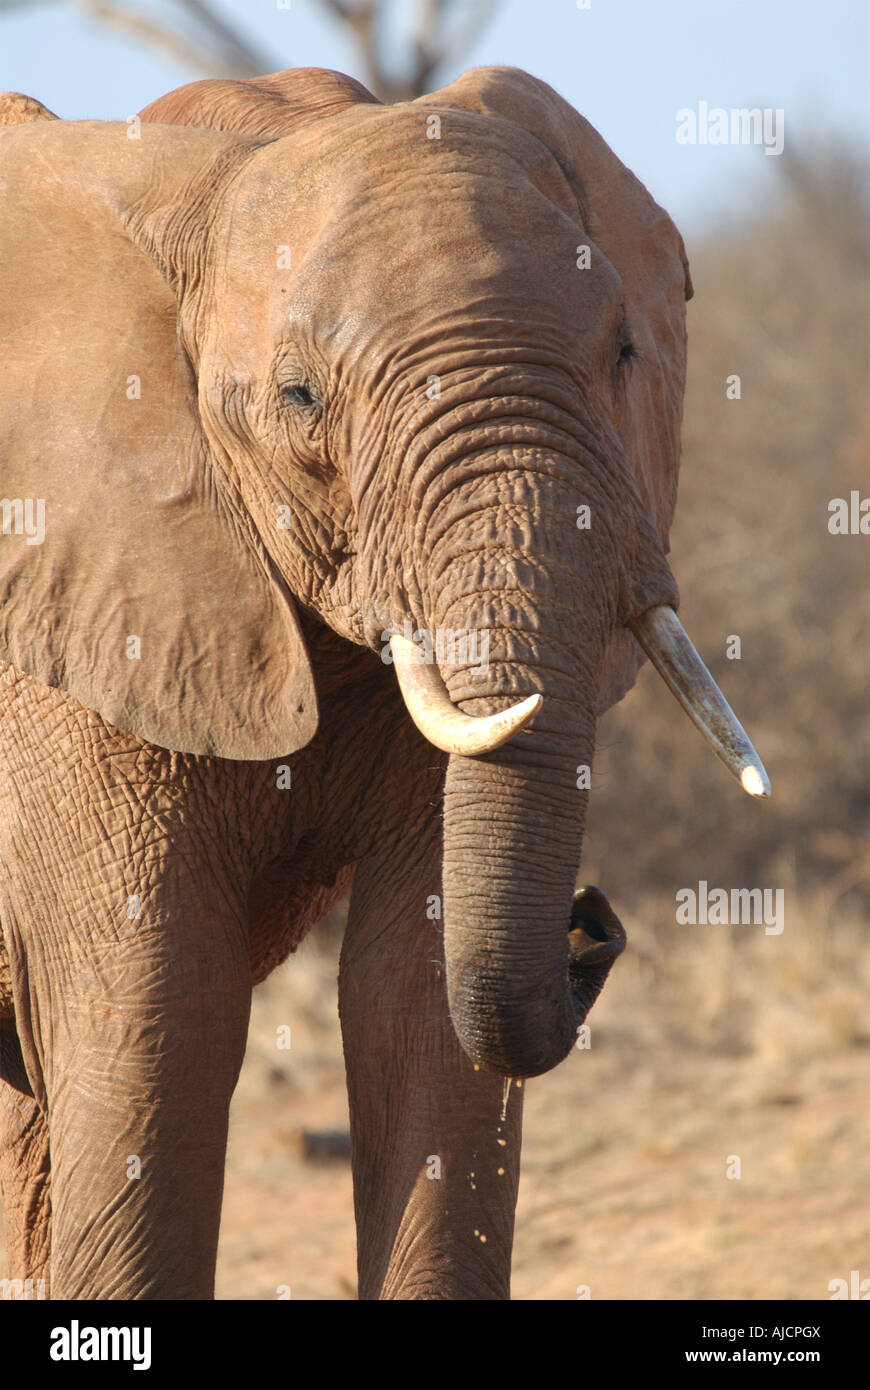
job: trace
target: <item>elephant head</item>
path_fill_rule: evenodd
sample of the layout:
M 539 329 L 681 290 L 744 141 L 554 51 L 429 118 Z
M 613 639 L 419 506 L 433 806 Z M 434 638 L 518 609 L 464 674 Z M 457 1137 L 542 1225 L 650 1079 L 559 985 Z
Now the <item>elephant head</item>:
M 459 1041 L 476 1064 L 512 1077 L 539 1074 L 563 1059 L 623 937 L 597 889 L 573 899 L 597 715 L 626 693 L 646 652 L 748 791 L 767 794 L 764 770 L 676 620 L 677 590 L 664 555 L 676 496 L 689 271 L 675 226 L 587 123 L 547 85 L 514 69 L 477 69 L 436 94 L 388 108 L 341 75 L 304 70 L 248 83 L 204 82 L 169 95 L 127 125 L 41 121 L 2 133 L 3 238 L 19 300 L 0 306 L 18 375 L 4 411 L 5 507 L 22 534 L 2 538 L 0 655 L 149 741 L 184 752 L 254 760 L 290 754 L 314 735 L 318 698 L 297 610 L 316 616 L 341 636 L 392 659 L 411 718 L 448 757 L 444 795 L 444 929 L 449 1006 Z M 44 501 L 44 543 L 26 523 Z

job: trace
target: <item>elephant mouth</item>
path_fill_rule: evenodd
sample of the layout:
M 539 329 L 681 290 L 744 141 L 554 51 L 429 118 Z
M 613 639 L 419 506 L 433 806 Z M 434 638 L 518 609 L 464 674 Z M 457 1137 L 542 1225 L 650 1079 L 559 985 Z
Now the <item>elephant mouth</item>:
M 612 966 L 627 944 L 626 932 L 603 892 L 595 886 L 586 886 L 576 892 L 573 900 L 568 931 L 569 956 L 568 961 L 568 980 L 577 1027 L 581 1025 L 602 989 Z

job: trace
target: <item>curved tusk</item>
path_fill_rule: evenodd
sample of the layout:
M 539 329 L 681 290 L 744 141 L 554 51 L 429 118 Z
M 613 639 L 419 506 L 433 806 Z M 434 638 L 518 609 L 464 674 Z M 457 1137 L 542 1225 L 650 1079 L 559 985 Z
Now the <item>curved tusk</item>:
M 640 644 L 686 712 L 702 733 L 716 754 L 739 780 L 749 794 L 758 797 L 769 797 L 771 791 L 769 779 L 757 752 L 713 679 L 672 608 L 664 605 L 652 608 L 628 624 Z
M 504 710 L 488 716 L 472 717 L 458 710 L 451 701 L 437 665 L 424 662 L 420 647 L 402 635 L 394 634 L 390 639 L 390 646 L 402 696 L 413 722 L 430 743 L 447 753 L 473 756 L 493 751 L 509 741 L 517 732 L 527 727 L 542 706 L 543 700 L 541 694 L 535 694 Z

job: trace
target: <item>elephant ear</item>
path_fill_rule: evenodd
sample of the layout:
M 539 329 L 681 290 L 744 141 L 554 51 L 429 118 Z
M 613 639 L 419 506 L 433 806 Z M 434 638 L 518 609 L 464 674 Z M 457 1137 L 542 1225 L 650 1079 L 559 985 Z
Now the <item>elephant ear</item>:
M 664 558 L 675 507 L 680 454 L 680 430 L 686 366 L 685 301 L 693 294 L 684 244 L 674 224 L 632 172 L 624 166 L 593 127 L 551 87 L 519 69 L 494 67 L 474 69 L 440 92 L 419 99 L 421 105 L 453 105 L 517 124 L 535 136 L 558 162 L 572 192 L 580 226 L 621 276 L 629 331 L 638 356 L 626 380 L 626 403 L 620 433 L 642 510 L 643 553 L 638 558 L 634 597 L 637 613 L 658 602 L 679 602 L 675 586 Z M 644 657 L 627 629 L 612 634 L 598 708 L 602 712 L 630 688 Z
M 0 320 L 6 366 L 0 413 L 0 656 L 43 682 L 63 689 L 111 723 L 162 747 L 201 755 L 260 760 L 285 755 L 309 742 L 318 721 L 313 678 L 292 600 L 251 524 L 220 493 L 197 412 L 195 378 L 176 331 L 177 305 L 166 277 L 126 229 L 132 208 L 140 215 L 155 200 L 184 209 L 185 187 L 205 171 L 218 188 L 222 169 L 247 152 L 234 150 L 240 138 L 197 130 L 40 120 L 0 131 Z
M 340 72 L 316 68 L 298 68 L 251 80 L 207 79 L 184 85 L 146 106 L 139 114 L 143 121 L 182 125 L 193 125 L 216 130 L 267 136 L 285 135 L 305 124 L 356 103 L 381 104 L 362 84 Z

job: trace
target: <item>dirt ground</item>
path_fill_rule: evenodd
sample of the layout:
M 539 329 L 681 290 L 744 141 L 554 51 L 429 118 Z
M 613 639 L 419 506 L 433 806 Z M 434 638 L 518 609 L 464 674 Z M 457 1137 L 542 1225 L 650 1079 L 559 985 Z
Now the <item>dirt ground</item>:
M 547 1076 L 526 1083 L 525 1131 L 512 1295 L 518 1300 L 574 1300 L 585 1285 L 593 1299 L 830 1299 L 829 1282 L 856 1269 L 870 1278 L 870 1204 L 867 1199 L 867 1155 L 870 1150 L 870 1020 L 867 1015 L 870 951 L 857 924 L 824 936 L 818 918 L 782 938 L 739 937 L 752 928 L 720 928 L 686 942 L 678 976 L 649 933 L 626 921 L 633 950 L 620 961 L 591 1017 L 592 1045 Z M 328 1137 L 348 1124 L 340 1044 L 335 1014 L 335 953 L 309 942 L 257 992 L 245 1069 L 233 1105 L 217 1288 L 218 1298 L 274 1299 L 278 1285 L 290 1285 L 293 1299 L 354 1299 L 355 1257 L 351 1180 L 347 1159 L 305 1157 L 307 1134 Z M 291 1051 L 276 1050 L 276 1028 L 291 1024 Z

